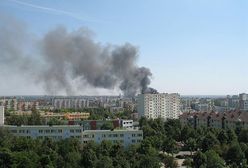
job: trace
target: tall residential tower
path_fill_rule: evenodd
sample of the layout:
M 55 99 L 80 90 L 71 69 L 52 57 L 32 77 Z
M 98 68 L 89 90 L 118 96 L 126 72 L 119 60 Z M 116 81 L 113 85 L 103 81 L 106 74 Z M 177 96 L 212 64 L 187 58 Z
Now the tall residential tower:
M 176 119 L 179 117 L 180 113 L 180 95 L 176 93 L 169 94 L 167 93 L 161 93 L 157 94 L 142 94 L 138 95 L 138 111 L 139 117 L 145 116 L 144 117 L 149 118 L 156 119 L 154 118 L 171 119 Z
M 4 106 L 0 106 L 0 126 L 4 125 Z

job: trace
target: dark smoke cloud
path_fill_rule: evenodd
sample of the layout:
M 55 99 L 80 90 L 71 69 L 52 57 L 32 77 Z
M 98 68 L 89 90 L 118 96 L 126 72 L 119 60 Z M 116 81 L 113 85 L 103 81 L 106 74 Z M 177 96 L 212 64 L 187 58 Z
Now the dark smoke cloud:
M 138 67 L 136 63 L 138 55 L 138 48 L 128 43 L 120 46 L 110 45 L 102 45 L 101 43 L 95 42 L 92 36 L 92 32 L 85 28 L 81 28 L 73 32 L 69 32 L 63 27 L 59 27 L 47 33 L 39 40 L 35 40 L 27 31 L 25 27 L 12 18 L 5 17 L 0 24 L 0 55 L 1 66 L 7 65 L 16 67 L 20 73 L 27 73 L 31 75 L 34 80 L 42 84 L 48 93 L 56 93 L 56 91 L 64 91 L 68 94 L 76 94 L 77 92 L 72 81 L 76 80 L 80 87 L 78 88 L 84 88 L 85 84 L 98 88 L 113 89 L 117 87 L 127 96 L 134 96 L 135 94 L 149 90 L 148 85 L 149 85 L 152 74 L 148 68 L 142 67 Z M 26 38 L 31 36 L 33 38 Z

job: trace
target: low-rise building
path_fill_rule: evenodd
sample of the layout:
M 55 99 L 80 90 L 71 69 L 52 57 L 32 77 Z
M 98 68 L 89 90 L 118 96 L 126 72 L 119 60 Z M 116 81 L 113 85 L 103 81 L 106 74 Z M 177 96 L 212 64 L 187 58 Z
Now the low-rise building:
M 184 113 L 179 117 L 182 124 L 183 125 L 190 125 L 196 128 L 197 127 L 203 126 L 206 127 L 221 128 L 226 129 L 230 128 L 234 129 L 239 128 L 248 128 L 248 114 L 247 112 L 235 111 L 231 111 L 229 112 L 200 112 L 188 113 Z
M 72 113 L 66 113 L 64 114 L 64 118 L 68 120 L 84 120 L 89 118 L 90 117 L 90 113 L 80 112 L 76 112 Z
M 132 130 L 133 126 L 133 120 L 121 120 L 121 126 L 124 128 L 129 128 L 130 129 L 131 128 Z
M 67 123 L 70 125 L 82 125 L 84 128 L 84 130 L 101 130 L 103 125 L 108 124 L 112 125 L 114 129 L 117 128 L 123 128 L 125 129 L 130 128 L 134 128 L 133 125 L 133 120 L 114 119 L 112 120 L 82 120 L 84 121 L 74 120 L 74 121 L 72 120 Z
M 141 130 L 134 130 L 136 129 L 128 130 L 123 129 L 109 130 L 83 130 L 83 126 L 77 125 L 70 125 L 72 126 L 64 125 L 49 126 L 45 125 L 29 126 L 30 125 L 22 126 L 16 126 L 4 125 L 6 126 L 2 126 L 11 132 L 14 136 L 25 137 L 29 138 L 38 139 L 50 138 L 54 140 L 59 140 L 69 138 L 75 138 L 79 140 L 83 143 L 87 143 L 91 141 L 98 143 L 100 143 L 104 140 L 110 141 L 114 143 L 119 143 L 126 147 L 132 144 L 140 143 L 143 139 L 143 131 Z
M 143 131 L 141 130 L 101 130 L 87 130 L 82 133 L 82 139 L 83 143 L 88 143 L 89 141 L 93 141 L 97 143 L 101 143 L 102 141 L 106 140 L 110 141 L 114 143 L 119 143 L 124 145 L 124 147 L 126 147 L 132 144 L 140 143 L 143 139 Z

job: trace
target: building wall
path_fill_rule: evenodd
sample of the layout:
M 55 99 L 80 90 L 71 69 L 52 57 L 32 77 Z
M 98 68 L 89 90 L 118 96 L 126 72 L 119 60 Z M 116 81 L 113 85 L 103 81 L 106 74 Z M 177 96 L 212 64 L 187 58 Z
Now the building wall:
M 4 125 L 4 109 L 5 111 L 4 107 L 5 106 L 0 106 L 0 125 Z
M 180 113 L 180 95 L 176 93 L 170 94 L 164 93 L 160 93 L 162 94 L 140 94 L 138 97 L 138 109 L 139 117 L 143 117 L 142 116 L 149 118 L 160 118 L 158 117 L 165 119 L 177 119 Z
M 120 143 L 124 146 L 126 147 L 129 145 L 139 143 L 143 140 L 143 131 L 141 130 L 89 130 L 83 131 L 83 127 L 81 126 L 70 126 L 66 125 L 50 126 L 43 126 L 45 125 L 37 126 L 9 126 L 5 125 L 4 127 L 8 129 L 14 136 L 26 137 L 36 139 L 50 138 L 54 140 L 59 140 L 69 138 L 75 138 L 79 139 L 82 143 L 87 143 L 91 141 L 93 141 L 97 143 L 101 143 L 104 140 L 110 141 L 114 143 Z
M 121 126 L 124 128 L 133 128 L 133 120 L 121 120 Z
M 184 125 L 190 125 L 196 128 L 197 127 L 201 127 L 201 126 L 205 127 L 220 128 L 226 129 L 231 128 L 231 129 L 242 128 L 248 128 L 248 113 L 246 112 L 229 112 L 225 113 L 221 112 L 214 113 L 210 113 L 204 112 L 206 113 L 185 113 L 180 116 L 180 120 L 183 126 Z
M 88 130 L 83 132 L 82 139 L 83 143 L 87 143 L 91 141 L 93 141 L 97 143 L 101 143 L 102 141 L 106 140 L 110 141 L 114 143 L 120 143 L 124 145 L 126 147 L 129 145 L 139 143 L 143 140 L 143 131 L 141 130 L 113 130 L 115 131 L 107 130 L 96 130 L 92 131 Z
M 248 110 L 248 94 L 243 93 L 239 95 L 239 98 L 240 110 Z
M 6 128 L 14 135 L 17 136 L 25 137 L 29 137 L 34 139 L 38 138 L 39 139 L 47 138 L 51 138 L 55 140 L 58 139 L 63 139 L 72 137 L 77 138 L 81 140 L 81 137 L 82 127 L 78 126 L 66 126 L 68 125 L 62 126 L 49 126 L 41 125 L 39 126 L 3 126 Z

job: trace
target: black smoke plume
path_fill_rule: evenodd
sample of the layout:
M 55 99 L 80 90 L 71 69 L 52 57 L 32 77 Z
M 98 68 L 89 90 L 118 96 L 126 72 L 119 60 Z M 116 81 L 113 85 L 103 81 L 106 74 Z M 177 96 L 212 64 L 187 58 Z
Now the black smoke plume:
M 36 38 L 28 32 L 25 26 L 21 23 L 10 17 L 4 16 L 0 16 L 0 63 L 1 67 L 6 68 L 12 67 L 18 72 L 30 75 L 33 80 L 42 84 L 48 93 L 53 93 L 57 91 L 63 91 L 70 95 L 77 93 L 78 89 L 83 88 L 86 84 L 97 88 L 113 89 L 117 87 L 127 96 L 132 96 L 149 90 L 148 86 L 150 83 L 152 74 L 148 68 L 137 66 L 138 48 L 128 43 L 119 46 L 110 44 L 106 45 L 96 42 L 92 36 L 92 33 L 86 28 L 81 28 L 75 31 L 69 32 L 63 27 L 58 27 L 44 35 L 40 40 Z M 74 87 L 75 80 L 79 87 L 79 88 Z

